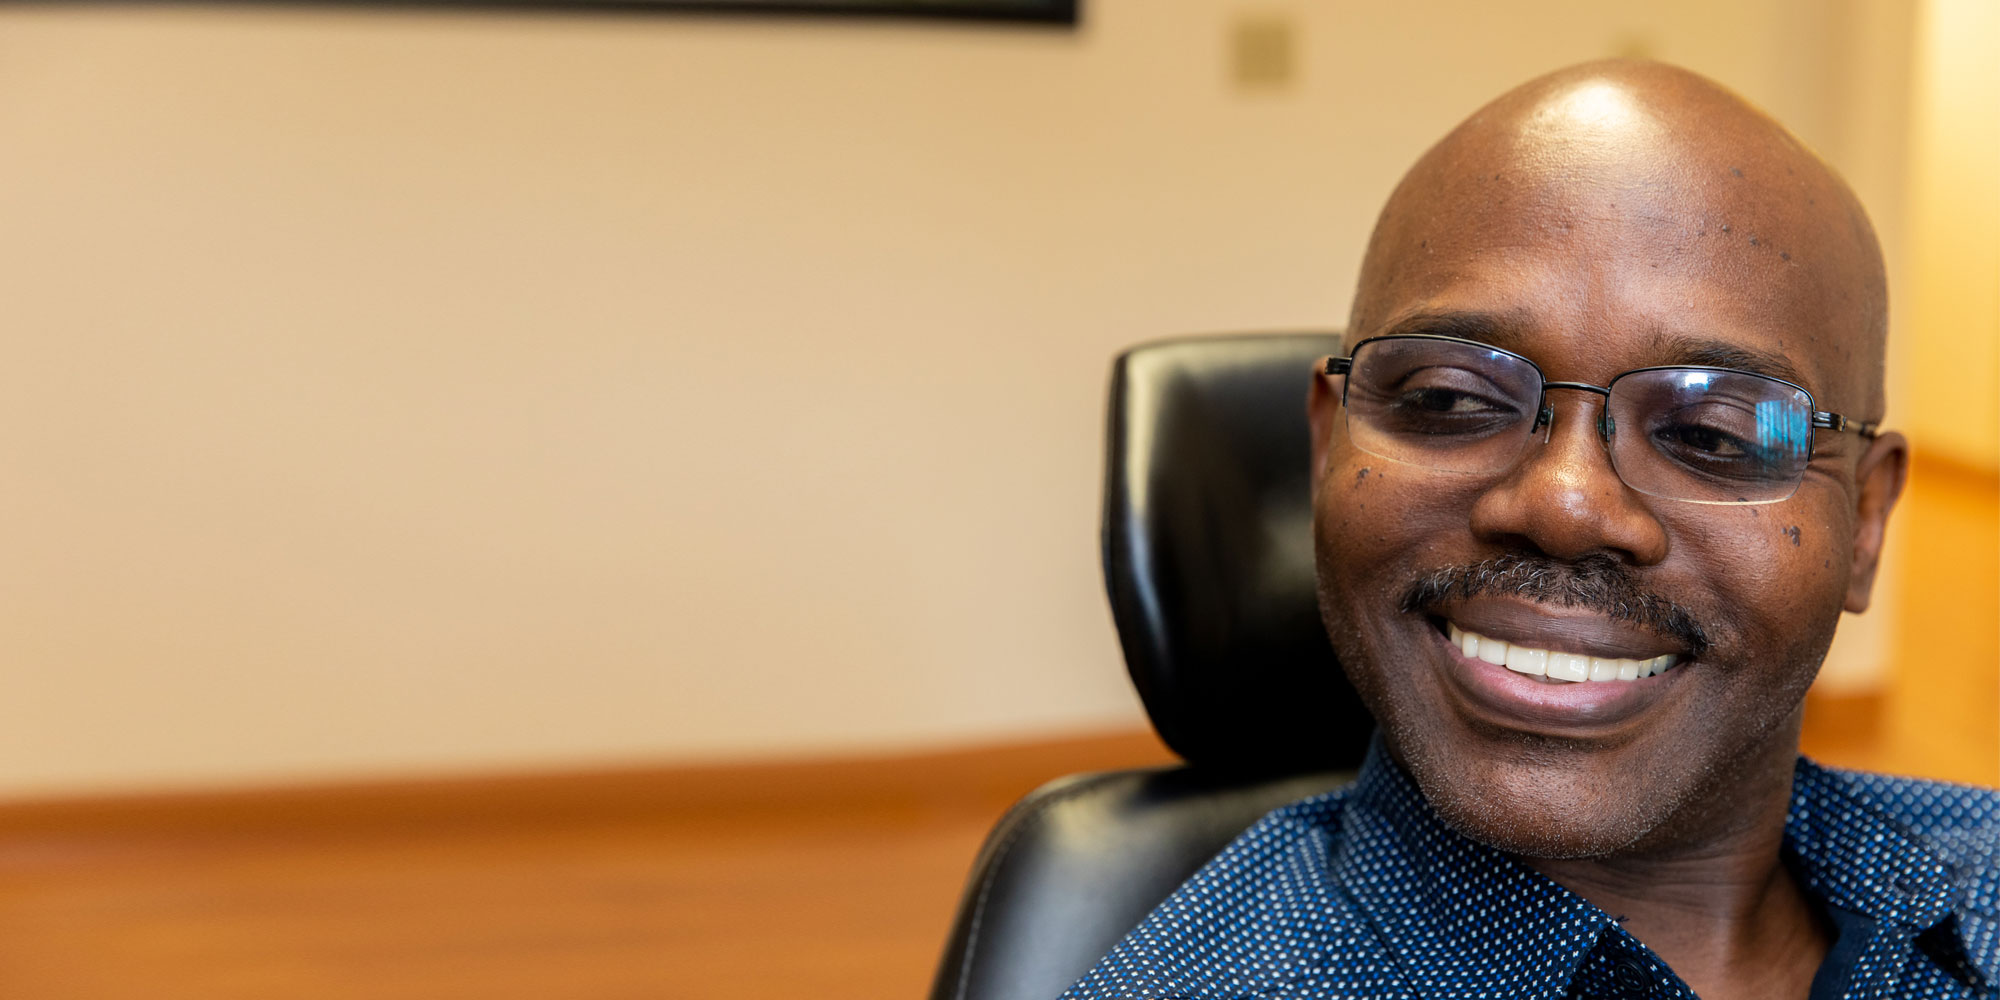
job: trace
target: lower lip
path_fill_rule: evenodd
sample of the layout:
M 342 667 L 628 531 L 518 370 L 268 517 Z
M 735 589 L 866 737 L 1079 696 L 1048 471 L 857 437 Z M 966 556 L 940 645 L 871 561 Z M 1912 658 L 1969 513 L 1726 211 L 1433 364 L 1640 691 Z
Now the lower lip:
M 1448 662 L 1444 675 L 1479 715 L 1510 729 L 1572 735 L 1602 731 L 1639 716 L 1664 699 L 1678 685 L 1686 665 L 1633 681 L 1551 682 L 1473 657 L 1468 657 L 1442 633 L 1432 629 L 1433 638 Z

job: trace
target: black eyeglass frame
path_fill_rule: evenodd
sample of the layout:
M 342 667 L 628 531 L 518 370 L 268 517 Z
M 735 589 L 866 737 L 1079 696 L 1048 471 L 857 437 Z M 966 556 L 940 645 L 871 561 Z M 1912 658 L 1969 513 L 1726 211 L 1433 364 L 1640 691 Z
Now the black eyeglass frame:
M 1795 390 L 1804 396 L 1810 416 L 1810 425 L 1815 435 L 1819 428 L 1839 432 L 1851 431 L 1868 441 L 1878 436 L 1880 422 L 1854 421 L 1840 414 L 1816 409 L 1816 402 L 1810 390 L 1791 381 L 1766 374 L 1716 366 L 1686 365 L 1657 365 L 1627 370 L 1616 375 L 1604 386 L 1581 382 L 1550 380 L 1537 363 L 1521 354 L 1479 341 L 1440 334 L 1384 334 L 1360 340 L 1344 357 L 1328 357 L 1323 374 L 1345 376 L 1351 372 L 1354 358 L 1367 345 L 1380 341 L 1430 340 L 1463 345 L 1517 359 L 1535 371 L 1541 382 L 1535 421 L 1529 432 L 1533 433 L 1553 420 L 1553 408 L 1546 395 L 1551 388 L 1593 392 L 1608 400 L 1615 385 L 1627 376 L 1660 371 L 1714 372 L 1763 379 Z M 1608 429 L 1601 413 L 1598 428 L 1600 439 L 1608 440 Z M 1342 408 L 1346 408 L 1349 383 L 1343 382 L 1341 397 Z M 1817 446 L 1815 441 L 1808 441 L 1807 456 L 1811 455 Z

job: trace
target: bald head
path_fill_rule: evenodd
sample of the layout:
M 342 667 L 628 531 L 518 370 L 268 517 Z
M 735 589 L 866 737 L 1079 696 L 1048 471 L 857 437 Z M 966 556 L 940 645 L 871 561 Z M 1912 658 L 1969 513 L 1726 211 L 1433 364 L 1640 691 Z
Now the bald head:
M 1880 418 L 1887 295 L 1879 247 L 1857 199 L 1827 165 L 1776 122 L 1728 90 L 1685 70 L 1650 62 L 1610 61 L 1580 65 L 1529 82 L 1484 107 L 1425 154 L 1399 185 L 1381 214 L 1363 265 L 1349 331 L 1356 338 L 1384 332 L 1403 313 L 1461 295 L 1466 261 L 1492 264 L 1529 251 L 1567 266 L 1524 269 L 1511 293 L 1561 308 L 1535 310 L 1539 316 L 1617 323 L 1621 312 L 1598 307 L 1619 295 L 1657 308 L 1625 311 L 1624 320 L 1656 328 L 1624 334 L 1725 336 L 1732 331 L 1674 329 L 1673 298 L 1727 302 L 1727 322 L 1793 358 L 1817 399 L 1867 420 Z M 1566 330 L 1571 336 L 1609 335 L 1613 330 Z

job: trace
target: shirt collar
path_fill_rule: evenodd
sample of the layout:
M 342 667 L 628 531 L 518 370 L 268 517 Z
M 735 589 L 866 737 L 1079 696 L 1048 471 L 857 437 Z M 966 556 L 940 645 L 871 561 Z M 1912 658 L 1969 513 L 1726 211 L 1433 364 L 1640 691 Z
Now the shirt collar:
M 1784 837 L 1810 893 L 1829 904 L 1866 915 L 1878 921 L 1916 929 L 1926 928 L 1948 917 L 1963 895 L 1948 864 L 1928 844 L 1853 792 L 1838 775 L 1802 758 L 1797 765 Z
M 1945 844 L 1911 831 L 1854 788 L 1848 777 L 1801 758 L 1797 765 L 1784 839 L 1809 893 L 1829 905 L 1860 913 L 1911 936 L 1928 932 L 1933 940 L 1943 939 L 1950 954 L 1964 955 L 1964 923 L 1991 920 L 1991 916 L 1966 907 L 1970 867 Z M 1990 983 L 1998 970 L 1968 962 Z

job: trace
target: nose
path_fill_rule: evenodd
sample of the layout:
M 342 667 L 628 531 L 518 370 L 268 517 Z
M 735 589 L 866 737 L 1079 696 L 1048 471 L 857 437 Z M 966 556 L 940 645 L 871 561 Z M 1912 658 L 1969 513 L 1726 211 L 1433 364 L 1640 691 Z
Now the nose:
M 1554 407 L 1547 441 L 1532 441 L 1516 466 L 1482 493 L 1472 507 L 1471 526 L 1476 538 L 1510 548 L 1529 548 L 1556 559 L 1573 560 L 1592 554 L 1607 554 L 1627 564 L 1650 565 L 1665 559 L 1669 546 L 1666 532 L 1643 496 L 1625 485 L 1612 467 L 1598 420 L 1604 399 L 1592 393 L 1577 393 Z

